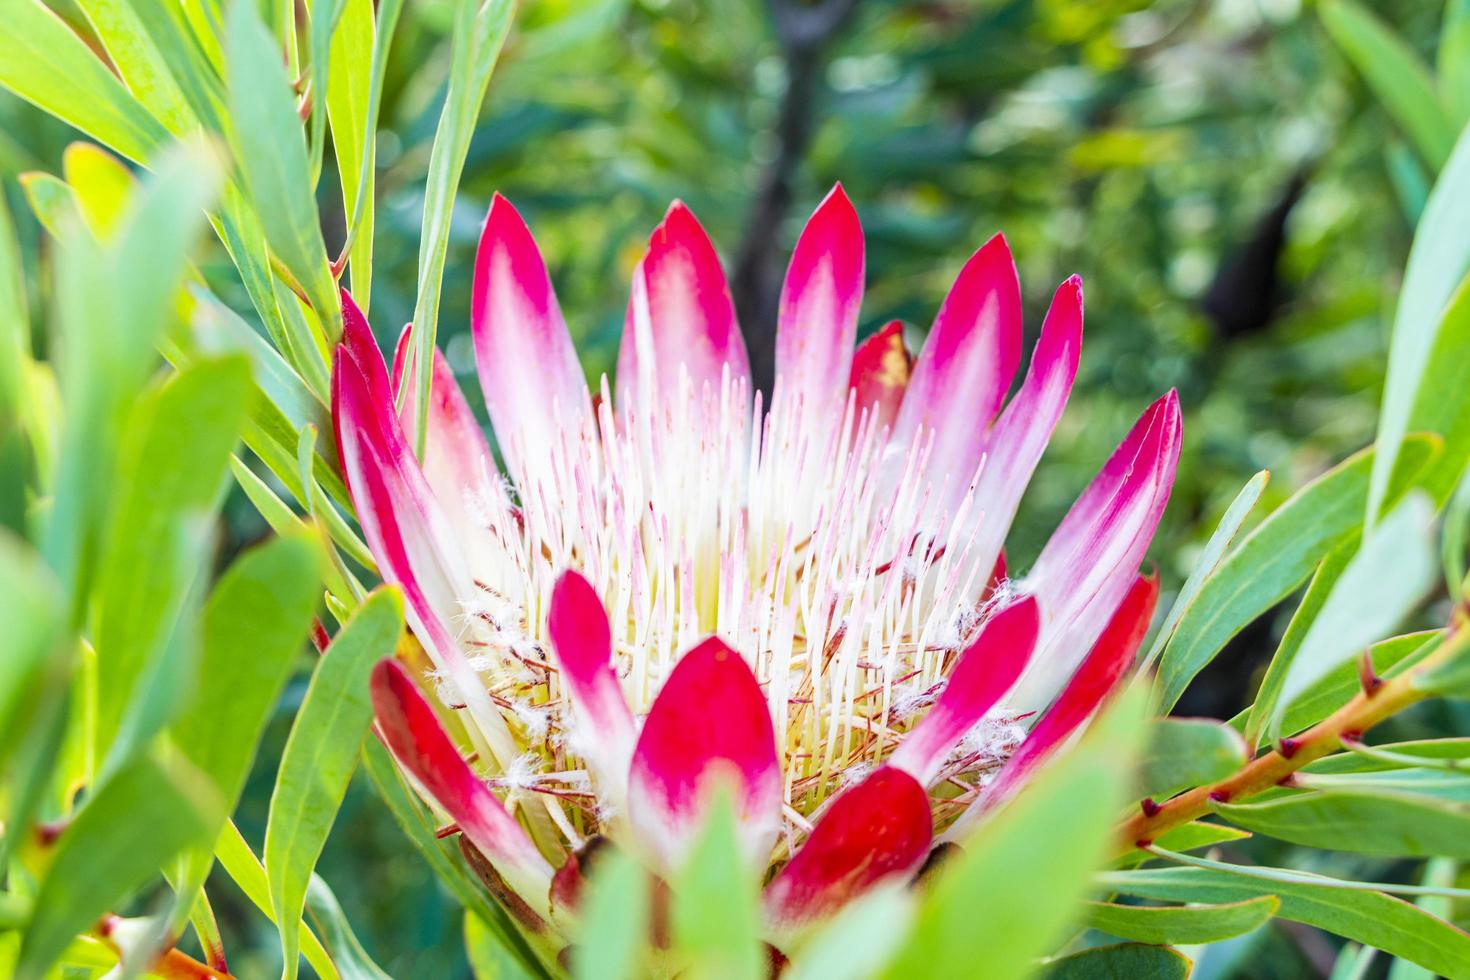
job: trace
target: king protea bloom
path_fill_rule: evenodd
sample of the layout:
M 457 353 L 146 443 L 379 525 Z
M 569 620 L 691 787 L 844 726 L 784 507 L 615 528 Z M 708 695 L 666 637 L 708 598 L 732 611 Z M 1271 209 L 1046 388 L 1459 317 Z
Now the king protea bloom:
M 1007 574 L 1002 546 L 1024 490 L 1062 412 L 1078 367 L 1083 315 L 1080 279 L 1057 288 L 1021 387 L 1007 400 L 1022 354 L 1023 319 L 1018 275 L 1004 237 L 991 238 L 963 266 L 915 360 L 892 323 L 854 349 L 864 277 L 863 230 L 840 186 L 821 203 L 796 244 L 778 308 L 775 388 L 767 406 L 751 386 L 747 353 L 717 252 L 689 208 L 673 204 L 635 269 L 614 380 L 590 394 L 539 250 L 518 212 L 498 195 L 489 209 L 475 260 L 471 322 L 479 379 L 507 472 L 503 477 L 445 361 L 436 355 L 428 405 L 398 398 L 410 358 L 407 330 L 390 373 L 359 310 L 343 295 L 345 330 L 334 368 L 333 411 L 343 470 L 381 576 L 399 587 L 428 663 L 382 662 L 372 680 L 378 734 L 419 792 L 454 827 L 485 878 L 529 932 L 559 943 L 577 914 L 579 853 L 606 840 L 635 853 L 661 876 L 680 866 L 716 797 L 734 801 L 743 856 L 763 878 L 768 935 L 776 943 L 879 882 L 915 874 L 940 838 L 966 835 L 1087 722 L 1130 666 L 1154 608 L 1156 581 L 1138 573 L 1172 486 L 1182 432 L 1173 391 L 1149 407 L 1070 511 L 1025 576 Z M 411 449 L 420 410 L 428 414 L 422 460 Z

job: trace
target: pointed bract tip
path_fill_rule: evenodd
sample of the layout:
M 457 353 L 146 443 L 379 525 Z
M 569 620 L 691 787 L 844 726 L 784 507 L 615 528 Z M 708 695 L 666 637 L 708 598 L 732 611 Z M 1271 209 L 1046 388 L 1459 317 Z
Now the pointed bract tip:
M 572 672 L 581 674 L 606 666 L 611 660 L 611 634 L 609 622 L 600 597 L 588 580 L 576 571 L 569 569 L 560 576 L 553 590 L 548 613 L 548 632 L 558 659 Z

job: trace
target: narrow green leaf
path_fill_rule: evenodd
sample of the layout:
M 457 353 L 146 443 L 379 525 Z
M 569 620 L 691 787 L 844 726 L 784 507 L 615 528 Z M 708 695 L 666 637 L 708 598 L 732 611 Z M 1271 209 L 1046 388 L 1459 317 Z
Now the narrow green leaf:
M 1283 684 L 1309 632 L 1356 551 L 1354 543 L 1349 542 L 1340 545 L 1323 557 L 1289 623 L 1281 641 L 1272 657 L 1247 717 L 1243 731 L 1248 744 L 1257 746 L 1263 732 L 1280 708 Z M 1296 697 L 1323 681 L 1332 670 L 1341 668 L 1345 665 L 1340 662 L 1312 682 Z
M 320 593 L 318 549 L 307 533 L 278 537 L 240 556 L 220 580 L 205 608 L 202 627 L 203 652 L 198 686 L 190 704 L 172 728 L 174 742 L 216 786 L 231 811 L 238 797 L 267 719 L 306 640 Z
M 227 820 L 215 843 L 214 854 L 220 866 L 257 909 L 274 921 L 266 870 L 232 821 Z M 300 928 L 301 951 L 321 980 L 338 980 L 339 973 L 315 934 L 303 922 Z
M 182 768 L 166 767 L 147 755 L 135 758 L 98 789 L 61 836 L 55 856 L 36 897 L 35 912 L 25 932 L 15 972 L 16 980 L 40 980 L 76 935 L 89 929 L 101 916 L 158 873 L 157 869 L 186 847 L 208 839 L 210 822 L 222 811 L 219 800 L 206 795 L 195 777 Z
M 1279 917 L 1311 925 L 1419 963 L 1448 977 L 1462 979 L 1470 975 L 1470 935 L 1400 899 L 1378 892 L 1346 889 L 1318 883 L 1291 881 L 1268 881 L 1230 870 L 1191 868 L 1147 869 L 1101 875 L 1105 886 L 1132 896 L 1167 901 L 1219 903 L 1234 902 L 1271 894 L 1280 898 Z
M 472 912 L 466 911 L 463 918 L 463 925 L 466 954 L 475 980 L 528 980 L 535 975 L 528 972 L 514 951 L 506 947 L 486 925 L 483 920 Z M 616 962 L 609 962 L 605 976 L 616 977 Z
M 1394 320 L 1372 478 L 1368 502 L 1368 520 L 1370 524 L 1388 507 L 1390 480 L 1407 433 L 1413 431 L 1417 410 L 1430 395 L 1425 382 L 1431 367 L 1439 367 L 1431 361 L 1442 328 L 1444 311 L 1470 267 L 1470 237 L 1462 233 L 1470 223 L 1470 130 L 1462 133 L 1431 191 L 1411 247 Z M 1438 484 L 1430 488 L 1439 500 L 1448 493 L 1459 473 L 1451 475 L 1441 494 Z M 1438 396 L 1448 396 L 1455 405 L 1463 404 L 1464 392 L 1433 392 Z M 1452 451 L 1464 451 L 1464 447 L 1452 446 Z
M 1370 449 L 1354 455 L 1305 486 L 1274 511 L 1221 561 L 1180 621 L 1161 658 L 1156 686 L 1161 712 L 1168 713 L 1188 685 L 1238 631 L 1290 594 L 1310 575 L 1322 555 L 1355 536 L 1361 527 L 1375 454 Z M 1407 486 L 1430 458 L 1435 446 L 1431 439 L 1417 436 L 1405 440 L 1396 486 Z
M 343 202 L 343 213 L 348 216 L 348 226 L 351 287 L 355 299 L 364 310 L 369 309 L 375 208 L 374 191 L 377 108 L 383 78 L 374 59 L 375 35 L 373 0 L 344 0 L 338 27 L 332 35 L 326 101 Z M 392 26 L 382 45 L 385 49 L 391 40 Z
M 343 980 L 391 980 L 388 975 L 370 958 L 353 932 L 333 892 L 319 876 L 312 873 L 306 895 L 307 910 L 314 925 L 320 933 Z
M 544 975 L 535 956 L 516 927 L 499 906 L 488 900 L 485 890 L 465 865 L 458 849 L 436 837 L 437 822 L 419 798 L 408 788 L 387 751 L 376 739 L 369 739 L 363 747 L 363 765 L 380 797 L 411 842 L 442 883 L 494 934 L 499 945 L 515 952 L 522 966 L 536 976 Z
M 1050 980 L 1180 980 L 1190 977 L 1192 962 L 1177 950 L 1163 946 L 1130 943 L 1089 949 L 1052 961 L 1042 976 Z
M 454 199 L 487 84 L 511 24 L 515 0 L 487 0 L 477 9 L 476 0 L 458 0 L 447 97 L 431 151 L 426 187 L 418 271 L 418 297 L 412 322 L 411 384 L 405 385 L 400 396 L 412 391 L 415 404 L 428 405 L 441 289 Z M 413 443 L 422 455 L 428 415 L 420 411 Z
M 162 683 L 160 657 L 173 637 L 178 617 L 206 559 L 197 528 L 209 519 L 222 498 L 227 461 L 237 441 L 251 387 L 248 367 L 241 358 L 201 362 L 177 374 L 136 406 L 129 425 L 129 439 L 121 452 L 120 477 L 111 493 L 117 498 L 98 573 L 96 640 L 100 689 L 111 694 L 99 701 L 96 752 L 128 752 L 132 746 L 114 747 L 140 685 Z M 147 739 L 164 719 L 142 724 L 133 710 L 132 739 Z
M 1144 669 L 1151 668 L 1161 655 L 1179 623 L 1192 607 L 1205 583 L 1216 570 L 1230 545 L 1259 500 L 1269 480 L 1269 471 L 1262 470 L 1256 473 L 1237 494 L 1204 547 L 1159 630 L 1152 645 L 1142 663 Z
M 586 897 L 582 906 L 580 930 L 572 952 L 571 974 L 579 980 L 623 980 L 643 975 L 646 969 L 641 962 L 650 928 L 650 892 L 648 872 L 632 857 L 621 850 L 606 848 L 607 853 L 598 855 L 595 868 L 588 880 Z
M 281 933 L 286 977 L 296 976 L 298 929 L 311 876 L 347 788 L 372 717 L 368 678 L 376 661 L 391 654 L 403 627 L 402 597 L 394 588 L 376 590 L 331 642 L 313 674 L 284 750 L 270 804 L 264 852 L 276 922 Z
M 1098 721 L 1079 744 L 1046 768 L 1032 785 L 963 842 L 964 854 L 947 863 L 921 907 L 915 927 L 885 977 L 968 976 L 981 962 L 989 980 L 1004 980 L 1029 974 L 1034 959 L 1046 952 L 1082 913 L 1081 900 L 1093 869 L 1102 863 L 1111 840 L 1114 819 L 1124 803 L 1127 781 L 1143 730 L 1140 688 L 1135 687 Z
M 0 593 L 6 601 L 4 650 L 6 663 L 0 673 L 0 761 L 4 760 L 22 730 L 14 723 L 21 716 L 25 699 L 47 656 L 62 638 L 63 612 L 58 599 L 59 589 L 53 577 L 35 552 L 7 530 L 0 529 Z
M 1446 449 L 1432 464 L 1420 483 L 1440 505 L 1447 500 L 1462 477 L 1470 460 L 1470 359 L 1463 356 L 1470 343 L 1470 275 L 1466 275 L 1450 296 L 1441 317 L 1420 377 L 1407 424 L 1409 432 L 1435 432 L 1443 438 Z M 1470 194 L 1468 179 L 1462 193 Z
M 1222 723 L 1204 719 L 1162 718 L 1150 724 L 1142 766 L 1142 794 L 1162 800 L 1181 790 L 1225 778 L 1243 766 L 1248 758 L 1246 744 L 1237 731 Z
M 1158 907 L 1096 902 L 1088 903 L 1087 923 L 1089 927 L 1123 939 L 1156 944 L 1199 944 L 1219 941 L 1253 931 L 1274 916 L 1281 902 L 1273 897 L 1264 896 L 1225 904 Z
M 1459 864 L 1455 861 L 1445 858 L 1434 858 L 1427 862 L 1420 883 L 1426 887 L 1453 887 L 1456 882 Z M 1434 976 L 1422 967 L 1407 960 L 1396 958 L 1390 967 L 1387 980 L 1434 980 Z M 1448 919 L 1453 911 L 1453 901 L 1445 896 L 1425 895 L 1416 900 L 1416 905 L 1433 915 Z
M 1417 492 L 1406 498 L 1371 532 L 1336 581 L 1285 670 L 1280 686 L 1278 703 L 1272 707 L 1266 734 L 1273 741 L 1279 733 L 1285 707 L 1338 666 L 1379 640 L 1421 602 L 1436 579 L 1436 558 L 1430 536 L 1432 506 L 1426 496 Z
M 1334 789 L 1329 791 L 1298 793 L 1261 803 L 1238 804 L 1212 803 L 1212 810 L 1236 825 L 1294 843 L 1320 848 L 1396 857 L 1424 857 L 1441 855 L 1460 858 L 1470 857 L 1470 805 L 1447 802 L 1425 796 L 1385 791 Z
M 1290 735 L 1299 732 L 1324 719 L 1344 705 L 1362 689 L 1357 661 L 1348 661 L 1340 664 L 1302 693 L 1286 707 L 1280 727 L 1281 734 Z M 1392 638 L 1372 645 L 1369 650 L 1376 674 L 1392 677 L 1419 660 L 1439 643 L 1439 631 L 1423 631 Z M 1232 726 L 1243 729 L 1246 719 L 1246 712 L 1231 720 Z
M 914 894 L 906 887 L 879 887 L 851 901 L 797 950 L 788 968 L 782 975 L 783 980 L 824 980 L 835 977 L 858 979 L 878 976 L 903 942 L 915 914 Z
M 312 305 L 328 326 L 328 336 L 315 338 L 318 345 L 334 339 L 340 323 L 340 312 L 316 209 L 305 141 L 288 78 L 275 41 L 258 18 L 255 3 L 230 4 L 226 42 L 231 113 L 234 123 L 232 139 L 249 194 L 272 252 L 306 291 Z M 316 353 L 325 362 L 326 349 Z
M 1458 129 L 1470 122 L 1470 3 L 1465 0 L 1449 0 L 1446 4 L 1437 54 L 1437 69 L 1441 101 L 1452 126 Z
M 148 4 L 135 5 L 124 0 L 77 0 L 79 5 L 127 87 L 138 101 L 172 133 L 181 134 L 192 130 L 198 123 L 183 94 L 139 17 L 138 9 Z
M 737 835 L 735 809 L 728 794 L 723 794 L 710 809 L 705 826 L 685 863 L 671 882 L 674 893 L 670 915 L 676 957 L 688 965 L 680 972 L 694 980 L 753 978 L 764 976 L 764 956 L 759 940 L 760 919 L 758 885 L 743 862 Z
M 38 0 L 0 0 L 0 22 L 7 26 L 0 34 L 0 85 L 138 163 L 147 162 L 167 138 L 166 131 L 87 46 L 58 16 Z
M 1452 150 L 1455 132 L 1442 108 L 1427 68 L 1409 46 L 1374 15 L 1353 0 L 1325 0 L 1319 7 L 1323 23 L 1335 42 L 1363 75 L 1374 94 L 1397 124 L 1414 143 L 1428 164 L 1436 170 L 1442 166 Z
M 1166 832 L 1154 842 L 1155 846 L 1178 853 L 1186 852 L 1212 846 L 1218 843 L 1247 839 L 1251 836 L 1249 832 L 1223 824 L 1199 821 L 1195 821 L 1172 829 Z M 1119 868 L 1134 867 L 1154 858 L 1147 851 L 1135 850 L 1125 855 L 1114 863 Z

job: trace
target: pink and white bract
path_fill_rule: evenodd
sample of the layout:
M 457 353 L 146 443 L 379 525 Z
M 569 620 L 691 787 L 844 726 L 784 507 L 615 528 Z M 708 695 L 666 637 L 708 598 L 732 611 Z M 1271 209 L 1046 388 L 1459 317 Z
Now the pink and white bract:
M 1057 289 L 1020 389 L 1006 402 L 1023 353 L 1018 273 L 1005 240 L 996 235 L 964 264 L 916 360 L 893 324 L 853 350 L 864 278 L 864 243 L 856 212 L 839 186 L 826 197 L 799 238 L 780 302 L 775 389 L 768 408 L 751 389 L 746 349 L 716 251 L 692 213 L 676 202 L 658 227 L 634 275 L 614 384 L 591 397 L 540 254 L 521 216 L 499 196 L 489 209 L 475 264 L 472 331 L 480 382 L 508 472 L 503 479 L 447 365 L 436 357 L 422 464 L 409 445 L 418 405 L 394 412 L 408 351 L 402 340 L 391 376 L 361 313 L 344 294 L 345 332 L 335 365 L 333 409 L 341 461 L 366 537 L 384 579 L 403 588 L 410 625 L 433 666 L 424 678 L 386 660 L 373 678 L 378 733 L 418 789 L 490 863 L 497 886 L 528 928 L 557 933 L 575 911 L 577 851 L 604 835 L 664 872 L 682 861 L 718 783 L 734 796 L 745 858 L 767 876 L 766 909 L 773 938 L 827 914 L 874 883 L 917 871 L 940 834 L 964 834 L 1088 720 L 1130 665 L 1152 613 L 1158 587 L 1138 571 L 1171 489 L 1181 441 L 1180 407 L 1172 391 L 1150 406 L 1075 504 L 1025 577 L 1007 576 L 1002 548 L 1021 496 L 1063 410 L 1077 369 L 1083 320 L 1081 282 L 1074 276 Z

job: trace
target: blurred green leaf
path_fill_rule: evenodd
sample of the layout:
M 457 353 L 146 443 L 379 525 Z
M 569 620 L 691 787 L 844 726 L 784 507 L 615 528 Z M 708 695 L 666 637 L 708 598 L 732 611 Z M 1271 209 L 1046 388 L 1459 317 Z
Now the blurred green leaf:
M 1410 432 L 1437 432 L 1445 441 L 1446 451 L 1434 461 L 1423 484 L 1439 505 L 1445 502 L 1465 473 L 1470 457 L 1470 358 L 1465 357 L 1465 351 L 1470 348 L 1470 275 L 1466 275 L 1451 295 L 1439 321 L 1419 383 L 1407 424 Z M 1470 196 L 1470 179 L 1463 192 Z
M 1470 120 L 1470 3 L 1465 0 L 1448 0 L 1446 4 L 1437 54 L 1437 68 L 1440 98 L 1452 127 L 1463 128 Z
M 375 662 L 392 653 L 403 627 L 402 598 L 394 588 L 384 588 L 374 592 L 333 639 L 313 674 L 284 750 L 271 799 L 264 851 L 276 921 L 281 932 L 286 977 L 296 976 L 299 924 L 311 876 L 344 796 L 372 717 L 368 679 Z
M 62 236 L 57 288 L 60 344 L 79 355 L 66 361 L 60 378 L 64 416 L 53 503 L 42 536 L 42 551 L 76 601 L 86 593 L 101 530 L 101 516 L 108 503 L 122 423 L 156 360 L 155 349 L 170 323 L 189 248 L 195 243 L 218 178 L 218 164 L 206 150 L 195 146 L 175 148 L 159 160 L 157 171 L 135 193 L 113 238 L 101 248 L 77 228 Z
M 1225 778 L 1244 765 L 1248 757 L 1245 742 L 1237 731 L 1222 723 L 1203 719 L 1163 718 L 1154 721 L 1149 727 L 1145 751 L 1142 759 L 1141 790 L 1143 795 L 1163 800 L 1181 790 Z
M 1442 418 L 1446 409 L 1454 419 L 1463 417 L 1466 391 L 1430 389 L 1426 384 L 1448 366 L 1434 359 L 1435 348 L 1447 322 L 1463 330 L 1463 308 L 1452 321 L 1445 318 L 1446 308 L 1470 266 L 1470 238 L 1462 233 L 1470 223 L 1470 130 L 1462 133 L 1431 191 L 1410 250 L 1394 320 L 1368 503 L 1368 520 L 1370 524 L 1391 504 L 1389 487 L 1406 434 L 1413 431 L 1421 414 Z M 1438 501 L 1449 494 L 1464 465 L 1466 446 L 1459 444 L 1450 446 L 1451 459 L 1446 464 L 1447 476 L 1440 474 L 1429 489 Z M 1434 398 L 1445 398 L 1450 404 L 1442 409 L 1432 403 Z
M 832 977 L 859 979 L 877 976 L 902 945 L 915 913 L 915 899 L 909 888 L 889 886 L 876 888 L 854 899 L 837 912 L 832 919 L 802 943 L 782 976 L 784 980 L 825 980 Z
M 58 16 L 38 0 L 0 0 L 0 22 L 7 26 L 0 34 L 0 85 L 139 163 L 148 161 L 167 136 L 166 131 L 132 95 L 109 69 Z
M 1104 886 L 1128 895 L 1164 901 L 1227 903 L 1268 895 L 1280 897 L 1279 917 L 1305 923 L 1419 963 L 1448 977 L 1465 977 L 1470 959 L 1470 935 L 1400 899 L 1379 892 L 1336 887 L 1329 884 L 1293 881 L 1271 881 L 1232 871 L 1194 867 L 1188 868 L 1147 869 L 1103 874 Z
M 1185 980 L 1192 971 L 1192 962 L 1177 950 L 1163 946 L 1128 943 L 1093 948 L 1052 961 L 1042 975 L 1049 980 L 1149 980 Z
M 307 532 L 277 537 L 243 554 L 225 573 L 211 595 L 202 619 L 202 652 L 198 684 L 191 702 L 171 729 L 174 742 L 213 782 L 231 810 L 242 788 L 261 733 L 305 642 L 320 596 L 319 551 Z
M 532 977 L 516 954 L 502 943 L 479 916 L 468 910 L 463 915 L 466 953 L 474 980 L 519 980 Z M 616 964 L 609 964 L 606 976 L 616 976 L 615 969 Z
M 1225 904 L 1157 907 L 1100 902 L 1088 902 L 1087 923 L 1089 927 L 1123 939 L 1156 944 L 1198 944 L 1214 942 L 1251 932 L 1272 918 L 1281 904 L 1273 896 L 1264 896 Z
M 1093 869 L 1103 862 L 1111 839 L 1113 821 L 1123 805 L 1133 761 L 1143 734 L 1141 688 L 1135 686 L 1097 722 L 1077 746 L 1052 763 L 1019 795 L 963 843 L 964 853 L 946 864 L 921 906 L 915 927 L 885 977 L 968 976 L 981 967 L 991 980 L 1025 976 L 1033 964 L 1082 913 L 1080 900 Z
M 1195 675 L 1207 665 L 1233 635 L 1295 590 L 1314 568 L 1322 555 L 1353 537 L 1360 528 L 1375 453 L 1365 449 L 1313 480 L 1275 510 L 1224 558 L 1200 588 L 1198 596 L 1181 619 L 1160 660 L 1156 686 L 1162 713 L 1171 709 Z M 1406 438 L 1399 468 L 1399 485 L 1408 483 L 1431 456 L 1432 444 L 1428 438 Z
M 0 762 L 4 761 L 22 732 L 15 722 L 20 717 L 29 691 L 46 659 L 62 637 L 63 615 L 57 585 L 42 561 L 26 544 L 4 529 L 0 529 L 0 594 L 6 597 L 5 667 L 0 672 Z
M 1454 143 L 1455 131 L 1442 108 L 1427 68 L 1407 44 L 1371 13 L 1353 0 L 1324 0 L 1319 7 L 1322 20 L 1332 38 L 1363 75 L 1379 101 L 1409 137 L 1432 168 L 1438 170 L 1449 156 Z
M 34 914 L 27 927 L 15 973 L 16 980 L 40 980 L 77 934 L 88 931 L 103 914 L 121 902 L 127 895 L 156 876 L 159 868 L 186 847 L 207 839 L 211 822 L 223 812 L 219 799 L 208 794 L 206 785 L 185 767 L 165 766 L 149 755 L 136 757 L 107 780 L 87 802 L 59 839 L 56 854 L 37 895 Z
M 623 851 L 610 846 L 599 853 L 586 885 L 586 897 L 582 900 L 580 928 L 572 951 L 571 974 L 579 980 L 622 980 L 639 976 L 645 969 L 641 959 L 648 944 L 651 925 L 649 873 L 637 860 Z M 477 971 L 477 980 L 485 979 Z
M 132 411 L 127 442 L 121 451 L 113 512 L 97 575 L 96 641 L 101 692 L 96 737 L 98 757 L 113 753 L 113 763 L 154 734 L 167 719 L 161 716 L 145 720 L 139 710 L 143 686 L 168 685 L 177 692 L 181 679 L 170 680 L 160 658 L 177 631 L 179 615 L 207 560 L 201 529 L 221 501 L 228 459 L 239 437 L 251 388 L 249 370 L 242 358 L 198 362 L 146 396 Z M 115 746 L 126 728 L 128 741 Z
M 673 876 L 670 917 L 675 955 L 686 965 L 681 972 L 693 980 L 732 980 L 765 976 L 765 955 L 759 939 L 760 921 L 759 884 L 744 863 L 738 840 L 735 809 L 728 793 L 721 794 L 709 809 L 705 824 L 682 868 Z
M 1426 495 L 1415 492 L 1399 504 L 1368 536 L 1336 581 L 1290 661 L 1281 680 L 1278 701 L 1270 706 L 1265 735 L 1274 742 L 1280 731 L 1285 707 L 1337 666 L 1384 637 L 1422 600 L 1436 580 L 1437 562 L 1429 531 L 1434 512 Z

